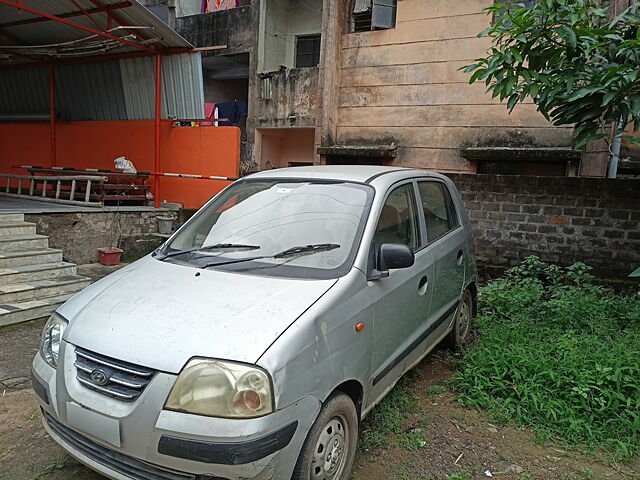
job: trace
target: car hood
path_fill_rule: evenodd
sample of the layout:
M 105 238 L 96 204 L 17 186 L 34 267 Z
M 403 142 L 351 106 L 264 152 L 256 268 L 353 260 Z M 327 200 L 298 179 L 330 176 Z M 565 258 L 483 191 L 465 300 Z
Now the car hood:
M 72 298 L 57 311 L 71 322 L 64 335 L 67 342 L 110 357 L 172 373 L 178 373 L 191 357 L 206 357 L 254 363 L 287 328 L 334 284 L 337 280 L 308 280 L 275 278 L 200 269 L 161 261 L 147 257 L 99 281 Z

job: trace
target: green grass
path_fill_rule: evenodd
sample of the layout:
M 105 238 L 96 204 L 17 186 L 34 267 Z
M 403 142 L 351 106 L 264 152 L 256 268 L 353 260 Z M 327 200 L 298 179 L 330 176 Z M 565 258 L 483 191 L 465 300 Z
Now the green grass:
M 416 411 L 417 407 L 416 397 L 409 392 L 408 386 L 411 382 L 412 373 L 401 378 L 397 384 L 381 402 L 369 414 L 363 422 L 362 431 L 359 442 L 359 448 L 366 450 L 388 444 L 388 436 L 394 433 L 402 436 L 398 441 L 405 447 L 413 449 L 417 442 L 410 432 L 406 432 L 404 427 L 409 414 Z
M 469 480 L 472 478 L 470 474 L 466 473 L 459 473 L 455 474 L 449 475 L 448 480 Z
M 593 284 L 587 265 L 579 264 L 565 268 L 543 265 L 536 257 L 530 257 L 523 265 L 510 270 L 505 278 L 493 281 L 481 290 L 479 298 L 480 313 L 477 322 L 480 334 L 477 343 L 465 353 L 453 382 L 463 404 L 486 408 L 497 422 L 504 423 L 513 420 L 520 426 L 532 427 L 541 438 L 558 438 L 571 446 L 593 448 L 602 447 L 617 454 L 617 458 L 627 458 L 640 450 L 640 294 L 623 296 Z
M 436 395 L 444 393 L 446 390 L 445 386 L 439 385 L 433 385 L 428 388 L 427 392 L 432 395 Z
M 70 457 L 66 456 L 46 466 L 39 471 L 34 475 L 33 480 L 40 480 L 44 478 L 52 476 L 53 474 L 70 466 L 77 463 Z

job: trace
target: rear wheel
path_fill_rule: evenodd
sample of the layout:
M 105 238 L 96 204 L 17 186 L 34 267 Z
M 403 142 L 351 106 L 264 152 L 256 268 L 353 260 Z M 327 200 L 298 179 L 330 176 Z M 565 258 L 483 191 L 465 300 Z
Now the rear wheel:
M 358 435 L 358 419 L 356 409 L 350 397 L 343 393 L 336 393 L 331 396 L 322 408 L 305 441 L 291 480 L 348 480 L 354 460 Z
M 458 349 L 463 347 L 468 340 L 473 320 L 473 298 L 470 290 L 468 288 L 462 295 L 459 306 L 456 313 L 456 316 L 453 328 L 448 337 L 448 342 L 451 347 Z

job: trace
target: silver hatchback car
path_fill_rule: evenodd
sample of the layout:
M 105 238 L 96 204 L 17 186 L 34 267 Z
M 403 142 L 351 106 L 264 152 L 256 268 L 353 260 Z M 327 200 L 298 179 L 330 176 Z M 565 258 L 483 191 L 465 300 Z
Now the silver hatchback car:
M 212 480 L 269 479 L 347 480 L 354 458 L 360 421 L 403 375 L 444 338 L 457 347 L 465 341 L 474 315 L 476 271 L 469 221 L 458 192 L 449 178 L 420 170 L 385 167 L 294 167 L 258 173 L 237 181 L 213 198 L 157 251 L 90 286 L 63 305 L 45 325 L 40 353 L 33 360 L 33 381 L 49 435 L 77 460 L 111 479 Z

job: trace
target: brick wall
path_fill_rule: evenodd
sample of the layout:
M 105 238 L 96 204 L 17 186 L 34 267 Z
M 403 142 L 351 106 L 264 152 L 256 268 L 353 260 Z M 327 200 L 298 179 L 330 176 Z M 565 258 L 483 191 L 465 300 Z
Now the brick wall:
M 504 268 L 518 263 L 529 255 L 537 255 L 544 261 L 568 265 L 580 260 L 594 267 L 596 274 L 605 277 L 625 277 L 640 265 L 640 180 L 608 180 L 603 178 L 449 174 L 450 178 L 455 182 L 466 204 L 474 229 L 477 259 L 480 266 Z

